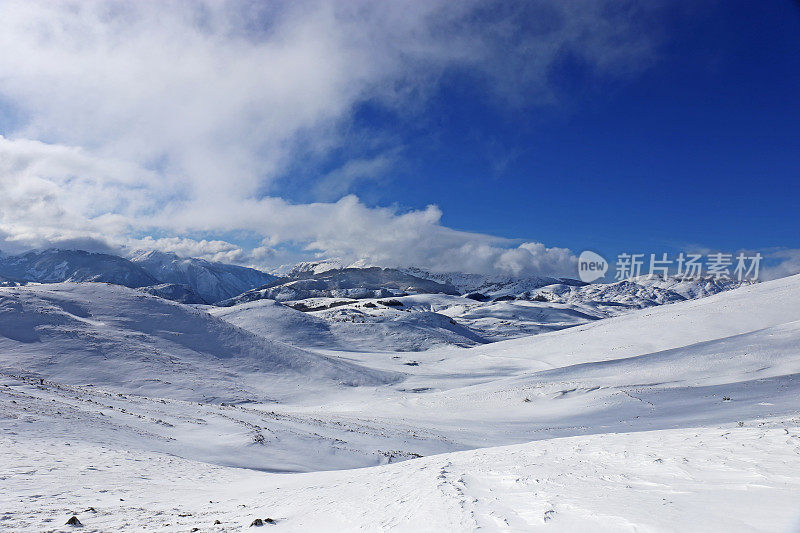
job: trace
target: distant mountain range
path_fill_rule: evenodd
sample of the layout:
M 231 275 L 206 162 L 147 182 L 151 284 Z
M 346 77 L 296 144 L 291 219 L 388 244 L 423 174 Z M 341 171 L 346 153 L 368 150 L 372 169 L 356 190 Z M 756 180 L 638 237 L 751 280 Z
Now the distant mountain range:
M 579 280 L 570 278 L 560 278 L 540 276 L 519 276 L 474 274 L 458 272 L 432 272 L 418 267 L 409 267 L 402 270 L 407 273 L 421 278 L 433 280 L 453 286 L 463 294 L 474 293 L 480 293 L 492 299 L 512 295 L 518 295 L 538 289 L 542 287 L 558 284 L 570 286 L 583 286 L 587 284 Z
M 162 283 L 141 267 L 124 258 L 112 255 L 75 250 L 48 249 L 41 251 L 30 251 L 20 255 L 0 257 L 0 276 L 10 281 L 50 283 L 67 281 L 78 282 L 90 281 L 95 282 L 104 282 L 136 288 Z
M 191 258 L 182 258 L 175 254 L 155 251 L 138 251 L 125 258 L 113 255 L 75 250 L 48 249 L 10 256 L 0 254 L 0 286 L 31 282 L 48 283 L 69 281 L 76 282 L 103 282 L 135 288 L 163 298 L 189 304 L 211 304 L 227 306 L 264 299 L 286 302 L 313 299 L 343 299 L 350 300 L 399 297 L 410 294 L 464 295 L 479 301 L 526 300 L 568 304 L 591 303 L 638 308 L 709 296 L 742 285 L 731 280 L 707 278 L 692 280 L 666 279 L 642 277 L 606 284 L 588 284 L 571 278 L 494 276 L 455 272 L 436 273 L 419 268 L 344 267 L 337 261 L 304 262 L 284 271 L 288 273 L 281 277 L 251 268 Z
M 295 269 L 289 275 L 225 301 L 219 302 L 219 305 L 226 306 L 263 299 L 268 299 L 282 301 L 299 300 L 310 298 L 349 298 L 354 299 L 391 297 L 411 293 L 460 295 L 459 291 L 452 285 L 411 275 L 397 269 L 374 267 L 366 268 L 336 268 L 317 273 L 312 269 Z
M 138 251 L 131 256 L 131 262 L 145 270 L 154 278 L 163 283 L 178 284 L 188 286 L 204 300 L 208 303 L 212 303 L 231 298 L 249 290 L 277 280 L 276 276 L 254 269 L 235 265 L 213 262 L 195 258 L 182 258 L 173 253 L 153 251 Z
M 47 283 L 70 281 L 75 282 L 103 282 L 141 289 L 166 298 L 187 303 L 211 303 L 232 297 L 275 280 L 275 276 L 254 269 L 193 258 L 181 258 L 174 254 L 153 251 L 137 252 L 129 259 L 107 254 L 73 250 L 48 249 L 40 251 L 32 251 L 17 255 L 0 257 L 0 280 L 7 284 L 32 282 Z

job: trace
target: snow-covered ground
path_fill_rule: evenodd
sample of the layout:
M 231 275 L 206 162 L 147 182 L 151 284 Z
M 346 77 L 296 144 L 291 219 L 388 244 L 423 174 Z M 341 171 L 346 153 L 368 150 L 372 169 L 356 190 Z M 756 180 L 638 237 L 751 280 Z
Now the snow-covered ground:
M 217 531 L 246 530 L 255 519 L 272 518 L 278 531 L 497 531 L 796 531 L 799 524 L 798 421 L 764 420 L 742 428 L 735 425 L 582 436 L 445 454 L 373 468 L 306 474 L 274 474 L 227 468 L 166 455 L 78 443 L 7 438 L 0 445 L 4 481 L 10 490 L 0 494 L 0 528 L 37 531 L 71 529 L 62 525 L 72 515 L 78 516 L 87 531 Z
M 443 345 L 467 346 L 528 336 L 563 329 L 640 309 L 705 297 L 735 288 L 742 283 L 712 279 L 685 280 L 642 277 L 608 284 L 563 283 L 551 278 L 539 278 L 484 281 L 485 276 L 462 275 L 460 289 L 469 280 L 484 288 L 491 287 L 492 291 L 471 294 L 483 296 L 479 300 L 459 295 L 436 293 L 423 293 L 377 298 L 315 297 L 282 301 L 283 306 L 271 299 L 248 301 L 227 307 L 208 309 L 212 313 L 255 333 L 303 347 L 319 347 L 351 351 L 420 351 Z M 444 280 L 453 280 L 451 273 Z M 295 312 L 287 307 L 304 312 Z
M 421 352 L 375 350 L 373 341 L 392 333 L 385 328 L 370 338 L 366 333 L 376 320 L 359 329 L 337 329 L 321 316 L 347 307 L 393 321 L 399 336 L 414 326 L 356 303 L 306 315 L 273 303 L 254 302 L 213 312 L 165 301 L 125 287 L 72 283 L 0 289 L 0 528 L 16 531 L 62 530 L 69 516 L 76 515 L 89 531 L 151 530 L 214 531 L 246 529 L 255 518 L 276 520 L 263 526 L 283 530 L 530 531 L 798 531 L 800 519 L 800 275 L 695 299 L 642 309 L 542 334 L 465 348 L 442 343 Z M 404 306 L 440 317 L 464 316 L 481 308 L 464 300 L 461 312 L 443 295 L 404 296 Z M 541 302 L 492 302 L 542 308 Z M 574 307 L 563 303 L 565 323 Z M 397 317 L 416 314 L 396 308 Z M 348 349 L 348 334 L 358 341 Z

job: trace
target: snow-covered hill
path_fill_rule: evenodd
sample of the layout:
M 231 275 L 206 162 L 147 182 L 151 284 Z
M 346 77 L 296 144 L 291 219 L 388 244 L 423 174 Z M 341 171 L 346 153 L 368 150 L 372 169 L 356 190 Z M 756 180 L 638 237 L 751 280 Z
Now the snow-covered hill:
M 465 297 L 442 294 L 422 294 L 377 298 L 349 299 L 347 290 L 339 297 L 319 297 L 283 301 L 286 305 L 305 311 L 328 323 L 328 327 L 340 330 L 351 346 L 378 351 L 395 350 L 402 351 L 415 350 L 444 343 L 467 345 L 475 342 L 496 341 L 562 329 L 644 308 L 669 304 L 706 296 L 734 288 L 740 283 L 711 280 L 661 280 L 643 278 L 606 284 L 567 285 L 562 283 L 548 285 L 513 296 L 506 295 L 495 299 L 477 298 L 474 292 Z M 419 328 L 409 328 L 418 313 L 435 313 L 449 318 L 465 335 L 438 335 L 430 320 L 417 320 Z M 393 327 L 392 335 L 381 335 L 382 327 Z M 428 329 L 428 336 L 416 335 L 423 329 Z M 359 328 L 364 334 L 355 334 Z
M 800 405 L 800 275 L 693 299 L 639 309 L 557 331 L 468 348 L 442 346 L 412 354 L 316 349 L 316 354 L 265 338 L 278 303 L 255 302 L 222 310 L 245 322 L 251 309 L 268 309 L 263 315 L 252 314 L 248 332 L 203 311 L 122 288 L 97 284 L 68 284 L 2 288 L 0 344 L 0 458 L 6 490 L 0 492 L 0 528 L 31 532 L 56 528 L 75 513 L 88 529 L 183 529 L 245 528 L 256 518 L 272 518 L 283 530 L 452 530 L 667 531 L 789 531 L 800 515 Z M 310 337 L 332 331 L 316 319 L 322 314 L 348 308 L 341 306 L 288 318 L 281 324 L 291 333 L 307 326 Z M 422 294 L 400 298 L 404 308 L 449 305 L 445 300 L 459 298 L 468 306 L 484 304 L 456 296 Z M 492 302 L 496 305 L 545 305 L 549 302 Z
M 271 282 L 276 279 L 273 275 L 253 269 L 229 264 L 217 263 L 195 258 L 182 258 L 173 253 L 153 251 L 139 251 L 131 254 L 131 261 L 140 266 L 156 279 L 164 283 L 186 285 L 208 303 L 212 303 L 233 297 L 254 288 Z
M 312 270 L 303 270 L 295 273 L 296 277 L 279 279 L 264 286 L 219 303 L 218 305 L 227 306 L 263 299 L 285 301 L 324 297 L 353 298 L 364 298 L 387 297 L 408 293 L 430 293 L 459 294 L 453 286 L 410 275 L 395 269 L 371 267 L 369 268 L 350 268 L 327 270 L 317 274 Z
M 204 312 L 120 286 L 70 283 L 7 288 L 0 288 L 0 367 L 6 372 L 37 375 L 71 385 L 88 384 L 115 388 L 123 392 L 188 399 L 237 401 L 275 398 L 279 394 L 271 386 L 275 380 L 295 379 L 304 382 L 312 380 L 351 384 L 378 384 L 392 380 L 380 373 L 314 354 L 252 334 Z
M 585 283 L 574 279 L 537 276 L 519 277 L 504 275 L 491 275 L 454 272 L 434 272 L 415 267 L 410 267 L 402 270 L 418 277 L 452 285 L 462 294 L 475 293 L 484 294 L 490 298 L 494 298 L 512 295 L 519 295 L 549 285 L 562 284 L 578 286 L 586 285 Z
M 661 277 L 644 275 L 626 280 L 607 283 L 588 284 L 575 279 L 532 276 L 522 277 L 474 274 L 454 272 L 432 272 L 418 268 L 407 268 L 403 270 L 419 277 L 453 285 L 462 294 L 471 294 L 482 295 L 489 299 L 507 298 L 530 299 L 540 294 L 548 296 L 551 301 L 559 301 L 563 303 L 593 301 L 599 302 L 622 303 L 636 307 L 644 307 L 688 299 L 700 298 L 738 287 L 749 283 L 723 278 L 703 277 L 695 279 L 687 279 L 672 277 L 665 279 Z
M 238 295 L 253 288 L 261 286 L 274 280 L 275 276 L 254 269 L 193 258 L 181 258 L 174 254 L 154 251 L 137 251 L 128 259 L 113 255 L 75 250 L 48 249 L 36 250 L 14 256 L 0 256 L 0 280 L 5 286 L 23 282 L 52 283 L 68 281 L 80 282 L 87 281 L 111 283 L 135 288 L 148 287 L 148 292 L 165 298 L 187 303 L 211 303 Z M 183 286 L 189 289 L 181 289 L 177 286 Z
M 151 286 L 141 287 L 138 290 L 169 300 L 186 304 L 206 304 L 208 303 L 189 286 L 180 284 L 165 283 Z
M 398 351 L 403 352 L 424 350 L 441 345 L 471 346 L 486 342 L 481 336 L 444 315 L 428 311 L 411 313 L 395 309 L 389 306 L 368 303 L 376 307 L 365 307 L 363 303 L 311 313 L 298 311 L 273 300 L 258 300 L 233 306 L 209 309 L 210 313 L 256 334 L 300 347 L 312 347 L 351 351 Z M 372 312 L 380 306 L 383 312 Z

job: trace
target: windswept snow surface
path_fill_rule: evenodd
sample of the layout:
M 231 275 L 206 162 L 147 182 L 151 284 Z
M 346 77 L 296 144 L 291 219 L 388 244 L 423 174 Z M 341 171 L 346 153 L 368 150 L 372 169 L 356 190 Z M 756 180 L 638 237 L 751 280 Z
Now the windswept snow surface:
M 798 531 L 800 515 L 800 275 L 687 301 L 643 309 L 540 335 L 465 348 L 445 346 L 419 352 L 351 351 L 317 314 L 292 315 L 266 305 L 228 309 L 241 328 L 203 311 L 121 288 L 92 283 L 0 288 L 0 527 L 15 531 L 58 530 L 75 513 L 88 530 L 245 531 L 254 518 L 272 518 L 280 530 L 532 531 Z M 340 345 L 303 349 L 279 341 L 297 342 L 297 328 L 307 328 L 309 337 L 329 334 Z M 403 305 L 436 305 L 425 294 Z
M 764 420 L 751 427 L 730 426 L 594 435 L 541 441 L 528 444 L 445 454 L 391 465 L 355 470 L 286 475 L 231 469 L 159 454 L 61 442 L 32 447 L 29 441 L 12 437 L 0 443 L 0 457 L 13 481 L 14 494 L 3 492 L 0 498 L 4 511 L 0 524 L 30 531 L 69 529 L 60 525 L 71 515 L 78 515 L 88 531 L 246 531 L 255 518 L 272 518 L 278 531 L 572 531 L 576 532 L 663 531 L 797 531 L 800 482 L 797 472 L 798 423 Z

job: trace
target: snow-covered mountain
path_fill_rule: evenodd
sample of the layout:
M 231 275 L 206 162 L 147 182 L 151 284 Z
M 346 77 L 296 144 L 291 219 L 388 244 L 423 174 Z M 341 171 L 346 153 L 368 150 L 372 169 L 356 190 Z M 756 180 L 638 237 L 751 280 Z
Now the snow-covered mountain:
M 382 266 L 363 259 L 350 262 L 337 258 L 330 258 L 310 261 L 303 261 L 290 265 L 283 265 L 272 272 L 280 277 L 295 278 L 306 277 L 310 275 L 319 274 L 332 270 L 339 270 L 347 268 L 368 268 L 381 266 L 383 269 L 387 266 Z
M 454 285 L 462 294 L 469 294 L 480 300 L 545 298 L 549 301 L 564 303 L 584 302 L 593 301 L 639 308 L 708 296 L 750 283 L 723 278 L 704 277 L 692 279 L 674 277 L 642 276 L 616 282 L 588 284 L 575 279 L 532 276 L 520 277 L 449 272 L 431 272 L 424 269 L 411 267 L 402 270 L 416 276 Z
M 212 303 L 233 297 L 256 287 L 262 286 L 275 280 L 275 276 L 255 269 L 194 258 L 182 258 L 173 253 L 154 251 L 137 251 L 130 256 L 131 261 L 145 270 L 153 277 L 163 283 L 186 285 L 207 302 Z
M 548 285 L 561 284 L 577 286 L 586 285 L 583 281 L 567 278 L 559 278 L 539 276 L 517 277 L 505 275 L 491 275 L 454 272 L 433 272 L 425 269 L 414 267 L 401 269 L 415 276 L 452 285 L 462 294 L 479 293 L 491 298 L 522 294 Z
M 232 297 L 275 280 L 275 276 L 254 269 L 193 258 L 182 258 L 174 254 L 155 251 L 137 251 L 129 259 L 113 255 L 76 250 L 49 249 L 33 251 L 13 256 L 0 256 L 0 283 L 10 285 L 22 282 L 54 283 L 69 281 L 79 282 L 83 281 L 104 282 L 135 288 L 151 287 L 147 292 L 186 303 L 211 303 Z
M 373 285 L 365 283 L 365 274 L 378 269 L 338 268 L 316 273 L 313 265 L 296 270 L 301 279 L 281 279 L 266 287 L 251 291 L 218 305 L 239 307 L 244 303 L 261 299 L 272 299 L 313 315 L 327 330 L 341 330 L 345 336 L 357 336 L 359 349 L 408 351 L 444 342 L 458 345 L 515 338 L 571 327 L 639 309 L 704 297 L 739 287 L 742 283 L 711 278 L 692 280 L 666 279 L 643 277 L 606 284 L 588 284 L 575 280 L 556 278 L 506 278 L 450 273 L 442 275 L 440 279 L 456 282 L 465 293 L 462 297 L 451 291 L 430 290 L 416 291 L 389 288 L 383 280 Z M 459 334 L 440 334 L 443 330 L 435 326 L 430 317 L 414 316 L 427 313 L 441 315 L 462 329 Z M 383 338 L 377 334 L 383 328 L 398 328 Z M 415 319 L 420 321 L 415 327 L 409 327 Z
M 747 280 L 743 281 L 739 281 L 729 278 L 700 277 L 687 279 L 672 276 L 666 279 L 656 276 L 641 276 L 629 280 L 639 285 L 669 290 L 689 299 L 701 298 L 755 283 Z
M 74 513 L 88 530 L 138 530 L 245 529 L 257 519 L 288 531 L 331 530 L 401 530 L 716 531 L 789 531 L 797 523 L 800 488 L 798 397 L 800 386 L 800 275 L 623 314 L 558 331 L 468 348 L 445 346 L 412 354 L 298 349 L 256 333 L 274 334 L 270 312 L 248 324 L 249 332 L 202 311 L 110 284 L 74 283 L 0 288 L 0 462 L 4 469 L 0 527 L 15 531 L 55 530 Z M 455 295 L 403 296 L 404 306 L 436 304 L 432 297 L 458 299 Z M 287 334 L 303 326 L 302 314 L 291 316 Z M 540 306 L 548 302 L 517 300 L 490 303 Z M 251 304 L 283 310 L 263 301 Z
M 348 267 L 342 261 L 335 259 L 327 259 L 329 260 L 304 261 L 279 269 L 283 274 L 279 277 L 292 278 L 297 278 L 309 275 L 320 274 L 332 270 L 338 270 Z
M 141 267 L 126 259 L 113 255 L 74 250 L 48 249 L 39 251 L 30 251 L 21 255 L 0 257 L 0 276 L 15 281 L 28 281 L 44 283 L 71 281 L 79 282 L 83 281 L 104 282 L 132 287 L 142 287 L 160 283 L 159 279 L 154 277 Z
M 313 269 L 298 270 L 293 277 L 280 278 L 263 286 L 222 302 L 217 305 L 228 306 L 261 299 L 269 299 L 284 301 L 323 297 L 356 298 L 365 298 L 388 297 L 408 293 L 430 293 L 459 294 L 453 286 L 417 277 L 395 269 L 375 267 L 366 268 L 350 268 L 326 270 L 316 274 Z
M 590 284 L 581 286 L 557 284 L 542 287 L 517 297 L 525 299 L 535 298 L 553 302 L 574 304 L 587 303 L 610 306 L 620 306 L 624 308 L 643 308 L 692 299 L 702 298 L 750 284 L 752 282 L 741 282 L 729 279 L 700 278 L 694 279 L 666 278 L 643 276 L 606 284 Z
M 148 286 L 139 288 L 140 291 L 169 300 L 185 304 L 208 304 L 208 302 L 198 295 L 190 286 L 179 284 L 165 283 L 163 284 Z
M 479 334 L 448 316 L 428 310 L 411 312 L 378 303 L 365 302 L 354 305 L 335 307 L 317 312 L 301 312 L 276 301 L 263 299 L 231 306 L 209 309 L 210 313 L 256 334 L 304 348 L 323 348 L 348 351 L 399 352 L 420 351 L 443 345 L 470 346 L 487 342 Z M 377 308 L 382 308 L 382 312 L 373 312 Z

